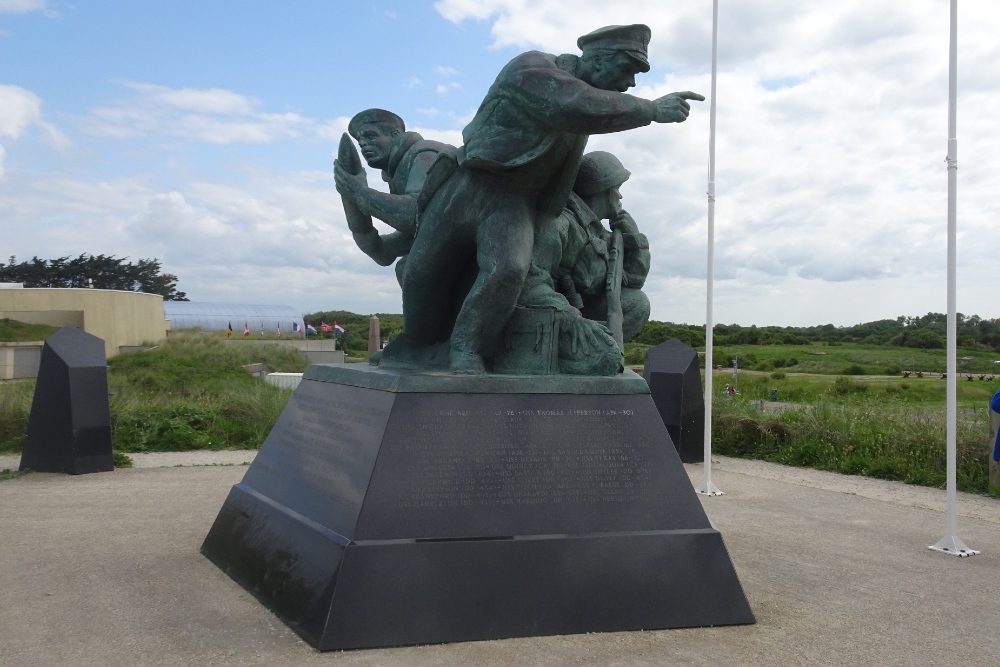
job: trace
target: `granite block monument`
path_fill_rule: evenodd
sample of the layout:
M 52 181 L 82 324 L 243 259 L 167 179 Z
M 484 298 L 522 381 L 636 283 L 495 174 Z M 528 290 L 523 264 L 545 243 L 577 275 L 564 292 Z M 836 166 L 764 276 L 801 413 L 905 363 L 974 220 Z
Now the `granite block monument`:
M 688 463 L 704 461 L 705 405 L 697 352 L 677 339 L 671 339 L 648 350 L 644 362 L 643 376 L 647 383 L 653 400 L 682 461 Z
M 403 298 L 404 330 L 362 368 L 312 364 L 242 481 L 233 487 L 203 545 L 202 552 L 319 650 L 575 633 L 753 623 L 754 619 L 722 539 L 702 509 L 643 378 L 623 368 L 624 343 L 647 322 L 650 306 L 642 287 L 649 269 L 649 243 L 621 204 L 620 188 L 631 175 L 616 155 L 584 151 L 588 135 L 684 121 L 698 93 L 675 93 L 650 101 L 627 94 L 637 73 L 648 71 L 649 27 L 633 25 L 604 27 L 578 39 L 582 55 L 521 54 L 501 71 L 457 147 L 426 140 L 390 111 L 370 108 L 355 115 L 341 141 L 333 174 L 358 249 L 385 267 L 394 263 Z M 388 194 L 369 187 L 361 158 L 388 183 Z M 393 231 L 379 234 L 372 218 L 388 223 Z
M 105 347 L 103 340 L 74 327 L 66 326 L 50 336 L 43 347 L 26 437 L 19 469 L 40 472 L 60 472 L 79 474 L 114 470 Z

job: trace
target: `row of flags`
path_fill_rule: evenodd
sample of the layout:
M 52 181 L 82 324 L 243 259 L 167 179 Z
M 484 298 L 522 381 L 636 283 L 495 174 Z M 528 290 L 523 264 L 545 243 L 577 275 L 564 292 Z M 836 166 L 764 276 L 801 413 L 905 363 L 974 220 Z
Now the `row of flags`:
M 319 331 L 310 323 L 306 323 L 305 332 L 297 322 L 292 322 L 292 333 L 305 335 L 307 333 L 318 335 Z M 335 321 L 332 326 L 324 322 L 320 323 L 320 331 L 330 333 L 336 332 L 342 334 L 348 332 L 345 328 Z M 251 336 L 248 321 L 245 321 L 243 335 L 244 339 Z M 232 336 L 233 332 L 233 328 L 231 322 L 229 322 L 227 332 L 227 338 Z M 261 323 L 260 336 L 263 338 L 265 334 L 264 322 Z M 281 332 L 280 323 L 277 324 L 277 337 L 281 338 Z
M 324 322 L 321 322 L 320 329 L 323 332 L 331 333 L 335 332 L 340 333 L 345 333 L 345 328 L 341 325 L 335 321 L 332 326 Z M 311 324 L 307 326 L 311 326 Z

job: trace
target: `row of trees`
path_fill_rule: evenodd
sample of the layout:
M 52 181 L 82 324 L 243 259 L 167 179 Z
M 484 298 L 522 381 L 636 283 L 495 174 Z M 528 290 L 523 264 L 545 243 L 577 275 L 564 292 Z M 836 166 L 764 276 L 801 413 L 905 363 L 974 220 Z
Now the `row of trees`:
M 18 262 L 16 256 L 11 256 L 6 264 L 0 262 L 0 282 L 23 283 L 25 287 L 38 288 L 85 288 L 90 286 L 92 279 L 94 288 L 142 292 L 161 295 L 166 300 L 187 301 L 186 293 L 177 291 L 177 276 L 161 272 L 161 262 L 157 259 L 140 259 L 134 263 L 114 256 L 82 254 L 76 258 L 65 257 L 49 260 L 40 259 L 36 256 L 28 261 Z
M 809 327 L 745 326 L 734 324 L 719 324 L 714 327 L 714 345 L 806 345 L 812 343 L 838 344 L 847 342 L 929 349 L 944 349 L 946 339 L 946 315 L 939 313 L 929 313 L 923 316 L 881 320 L 844 327 L 828 324 Z M 648 321 L 632 342 L 641 345 L 656 345 L 675 337 L 691 347 L 705 346 L 704 326 L 655 321 Z M 1000 319 L 984 319 L 976 315 L 968 317 L 958 313 L 958 345 L 964 348 L 982 347 L 1000 350 Z M 305 320 L 318 326 L 321 321 L 331 324 L 336 321 L 352 333 L 344 339 L 345 350 L 367 350 L 369 316 L 345 311 L 322 311 L 305 315 Z M 402 314 L 379 314 L 381 338 L 387 341 L 403 329 Z
M 944 349 L 946 342 L 946 315 L 941 313 L 929 313 L 923 316 L 910 317 L 904 316 L 843 327 L 828 324 L 809 327 L 762 327 L 718 324 L 713 329 L 714 343 L 718 345 L 801 345 L 818 342 L 833 344 L 852 342 L 867 344 L 932 349 Z M 975 315 L 967 317 L 959 313 L 957 317 L 957 343 L 964 348 L 982 347 L 1000 350 L 1000 319 L 985 319 Z M 633 341 L 645 345 L 655 345 L 675 337 L 693 347 L 704 346 L 705 338 L 703 326 L 650 321 L 643 328 Z

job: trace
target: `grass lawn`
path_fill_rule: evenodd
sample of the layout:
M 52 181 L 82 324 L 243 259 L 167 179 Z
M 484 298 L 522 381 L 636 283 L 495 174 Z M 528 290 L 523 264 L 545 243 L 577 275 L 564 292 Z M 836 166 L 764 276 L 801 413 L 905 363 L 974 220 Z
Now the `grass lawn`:
M 721 355 L 730 366 L 735 355 L 738 359 L 740 368 L 765 371 L 783 368 L 799 373 L 844 374 L 853 366 L 861 366 L 861 373 L 854 372 L 845 374 L 898 375 L 904 370 L 943 373 L 946 369 L 946 351 L 942 349 L 923 349 L 846 343 L 838 345 L 815 344 L 798 346 L 784 345 L 760 346 L 729 346 L 715 349 L 714 354 L 717 364 Z M 1000 353 L 985 350 L 959 349 L 957 353 L 959 373 L 1000 373 L 1000 364 L 992 363 L 1000 359 Z
M 280 346 L 248 342 L 240 345 L 229 345 L 215 337 L 202 336 L 195 332 L 175 332 L 159 348 L 141 353 L 119 355 L 109 360 L 110 407 L 115 451 L 123 452 L 182 451 L 200 449 L 238 449 L 259 447 L 293 392 L 268 385 L 244 371 L 242 365 L 261 362 L 274 372 L 302 372 L 309 362 L 295 350 Z M 0 453 L 19 453 L 23 445 L 34 387 L 34 381 L 0 383 Z
M 943 487 L 946 480 L 945 443 L 946 439 L 945 382 L 937 376 L 923 378 L 830 376 L 787 373 L 779 379 L 765 373 L 740 373 L 738 397 L 723 396 L 724 384 L 733 382 L 730 372 L 717 372 L 713 380 L 713 451 L 720 454 L 908 482 L 922 485 Z M 988 402 L 1000 386 L 999 378 L 992 381 L 959 381 L 957 387 L 959 414 L 957 433 L 958 490 L 989 494 L 988 473 L 992 444 L 990 440 Z M 771 410 L 770 393 L 776 389 L 778 400 L 785 410 Z
M 770 371 L 781 369 L 798 373 L 877 375 L 900 375 L 905 370 L 941 373 L 946 370 L 946 351 L 942 349 L 924 349 L 851 343 L 835 344 L 816 343 L 808 345 L 755 345 L 715 346 L 713 355 L 715 367 L 731 367 L 733 358 L 737 356 L 739 368 L 743 370 Z M 957 352 L 959 373 L 1000 374 L 1000 353 L 991 350 L 959 348 Z M 628 343 L 626 347 L 628 364 L 642 366 L 646 346 Z
M 59 327 L 41 324 L 29 324 L 6 318 L 0 319 L 0 342 L 24 342 L 43 341 L 57 331 Z
M 726 384 L 736 383 L 742 398 L 746 400 L 769 400 L 773 389 L 778 391 L 778 401 L 813 404 L 831 400 L 853 400 L 867 403 L 892 402 L 913 406 L 945 407 L 947 382 L 938 375 L 926 375 L 922 378 L 895 376 L 850 376 L 801 373 L 785 370 L 767 373 L 740 370 L 735 381 L 730 370 L 725 371 L 715 370 L 713 388 L 720 396 Z M 988 406 L 989 400 L 1000 386 L 1000 374 L 990 381 L 960 379 L 957 383 L 957 400 L 959 408 L 982 409 Z

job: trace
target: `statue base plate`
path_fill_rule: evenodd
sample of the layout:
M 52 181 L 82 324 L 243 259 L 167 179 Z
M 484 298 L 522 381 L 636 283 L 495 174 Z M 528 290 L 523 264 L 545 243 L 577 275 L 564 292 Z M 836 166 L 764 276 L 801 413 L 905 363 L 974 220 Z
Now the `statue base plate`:
M 544 383 L 505 383 L 502 393 L 469 393 L 466 378 L 438 374 L 392 373 L 380 369 L 312 366 L 240 484 L 233 487 L 201 551 L 314 646 L 323 650 L 579 633 L 754 623 L 752 614 L 721 537 L 706 517 L 648 393 L 640 393 L 635 375 L 603 379 L 599 387 L 555 377 L 556 394 L 544 392 Z

